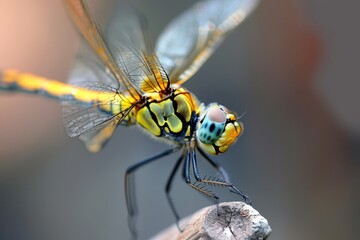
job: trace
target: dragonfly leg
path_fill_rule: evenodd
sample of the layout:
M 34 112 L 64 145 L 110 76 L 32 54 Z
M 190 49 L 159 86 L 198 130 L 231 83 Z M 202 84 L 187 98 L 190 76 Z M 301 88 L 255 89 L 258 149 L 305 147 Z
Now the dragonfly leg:
M 197 181 L 202 182 L 203 179 L 201 178 L 200 173 L 197 162 L 195 149 L 191 149 L 192 155 L 191 157 L 192 161 L 193 173 L 196 180 Z
M 196 174 L 194 174 L 196 179 L 196 180 L 193 184 L 191 181 L 190 172 L 191 164 L 191 160 L 193 156 L 193 150 L 189 150 L 188 148 L 184 165 L 184 169 L 183 176 L 185 180 L 186 183 L 192 188 L 203 194 L 208 197 L 212 200 L 218 205 L 219 201 L 219 197 L 208 189 L 205 188 L 204 184 L 202 184 L 202 181 L 198 181 L 197 178 L 198 173 Z M 198 171 L 198 168 L 196 171 L 194 168 L 194 172 Z M 202 180 L 203 179 L 199 178 L 200 179 Z
M 147 164 L 171 154 L 179 150 L 181 146 L 177 146 L 173 148 L 172 148 L 153 156 L 146 159 L 129 167 L 126 171 L 125 176 L 125 192 L 126 202 L 128 213 L 128 222 L 129 228 L 133 237 L 136 238 L 137 234 L 136 228 L 135 225 L 135 218 L 137 214 L 136 200 L 135 195 L 134 182 L 133 175 L 135 171 Z
M 170 193 L 175 175 L 178 170 L 181 163 L 185 157 L 185 150 L 184 152 L 179 158 L 175 164 L 170 174 L 165 187 L 165 191 L 168 202 L 172 211 L 174 215 L 176 220 L 176 224 L 179 230 L 182 231 L 182 230 L 179 225 L 180 218 L 178 212 L 175 207 L 174 203 L 171 198 Z
M 228 187 L 231 192 L 241 196 L 247 204 L 251 205 L 252 204 L 251 200 L 248 195 L 244 193 L 238 189 L 232 184 L 231 183 L 230 178 L 224 168 L 217 162 L 212 159 L 206 154 L 204 153 L 202 149 L 198 148 L 199 153 L 209 162 L 211 166 L 212 166 L 219 171 L 223 178 L 223 181 L 214 181 L 214 179 L 210 180 L 211 179 L 203 179 L 203 182 L 212 185 L 217 185 L 224 186 Z M 197 168 L 196 158 L 193 162 L 194 168 L 194 172 L 196 172 L 195 168 Z

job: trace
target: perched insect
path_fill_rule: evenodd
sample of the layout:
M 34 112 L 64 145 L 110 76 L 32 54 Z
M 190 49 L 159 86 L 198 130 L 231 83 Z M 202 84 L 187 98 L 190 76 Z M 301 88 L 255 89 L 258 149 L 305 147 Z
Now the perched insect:
M 106 39 L 83 0 L 63 0 L 73 22 L 85 40 L 80 52 L 77 62 L 70 76 L 68 84 L 35 76 L 35 75 L 10 70 L 1 72 L 0 91 L 21 91 L 48 96 L 61 100 L 64 110 L 64 124 L 66 132 L 70 137 L 79 136 L 89 151 L 96 152 L 102 149 L 118 125 L 130 126 L 138 124 L 150 134 L 172 144 L 172 148 L 142 161 L 127 169 L 125 179 L 126 199 L 129 216 L 133 218 L 136 214 L 131 176 L 139 168 L 158 159 L 181 150 L 181 155 L 176 162 L 166 185 L 166 194 L 169 199 L 173 178 L 182 163 L 184 165 L 183 176 L 189 186 L 218 202 L 218 196 L 202 187 L 208 185 L 228 187 L 230 191 L 240 195 L 249 203 L 249 198 L 234 186 L 223 168 L 216 162 L 209 158 L 207 154 L 217 155 L 226 151 L 237 139 L 243 131 L 243 125 L 238 120 L 236 114 L 220 104 L 212 103 L 206 106 L 198 101 L 196 97 L 181 85 L 193 76 L 214 51 L 228 33 L 241 23 L 257 4 L 257 0 L 209 0 L 201 1 L 172 21 L 160 36 L 155 47 L 151 48 L 144 34 L 143 27 L 136 19 L 120 14 L 111 21 Z M 197 152 L 221 173 L 222 179 L 206 178 L 200 175 L 196 156 Z M 179 221 L 177 212 L 169 200 L 173 212 Z M 191 168 L 194 176 L 191 176 Z

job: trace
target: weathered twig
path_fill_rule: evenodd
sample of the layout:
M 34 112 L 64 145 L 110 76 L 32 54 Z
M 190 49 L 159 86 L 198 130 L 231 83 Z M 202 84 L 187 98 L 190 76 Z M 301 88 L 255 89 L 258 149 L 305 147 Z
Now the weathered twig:
M 260 213 L 250 206 L 242 202 L 227 202 L 219 204 L 218 210 L 216 206 L 207 207 L 202 209 L 190 216 L 180 221 L 180 226 L 184 229 L 181 233 L 175 224 L 156 235 L 152 240 L 178 240 L 189 239 L 194 240 L 198 239 L 207 240 L 213 239 L 240 240 L 262 240 L 267 238 L 271 232 L 271 229 L 266 219 L 259 214 Z

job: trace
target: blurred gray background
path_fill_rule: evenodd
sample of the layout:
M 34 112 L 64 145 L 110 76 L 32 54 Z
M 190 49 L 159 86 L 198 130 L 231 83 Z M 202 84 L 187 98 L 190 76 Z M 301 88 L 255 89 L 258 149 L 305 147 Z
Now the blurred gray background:
M 216 101 L 240 113 L 247 112 L 242 119 L 245 126 L 245 133 L 226 154 L 216 157 L 228 171 L 236 186 L 250 195 L 257 210 L 267 218 L 273 230 L 270 239 L 356 239 L 359 226 L 360 140 L 359 49 L 360 35 L 358 26 L 360 3 L 356 1 L 275 0 L 262 2 L 256 10 L 225 42 L 197 74 L 184 85 L 205 103 Z M 149 138 L 136 128 L 119 128 L 105 149 L 99 154 L 89 154 L 79 140 L 68 138 L 63 131 L 61 107 L 58 102 L 33 96 L 1 94 L 0 102 L 0 239 L 52 239 L 56 240 L 69 239 L 95 240 L 100 239 L 129 239 L 123 184 L 124 171 L 128 166 L 168 147 Z M 79 39 L 66 14 L 60 1 L 34 0 L 0 0 L 0 69 L 14 68 L 65 81 L 76 55 Z M 147 239 L 175 221 L 165 198 L 164 185 L 177 156 L 173 155 L 146 167 L 136 174 L 139 213 L 138 224 L 140 239 Z M 131 3 L 148 17 L 153 40 L 169 21 L 193 3 L 193 1 L 136 0 Z M 181 216 L 185 216 L 210 203 L 183 183 L 181 178 L 177 177 L 173 195 Z M 105 21 L 114 1 L 93 1 L 88 4 L 99 21 Z M 224 201 L 237 200 L 237 197 L 221 189 L 221 196 Z M 212 170 L 202 165 L 205 172 Z

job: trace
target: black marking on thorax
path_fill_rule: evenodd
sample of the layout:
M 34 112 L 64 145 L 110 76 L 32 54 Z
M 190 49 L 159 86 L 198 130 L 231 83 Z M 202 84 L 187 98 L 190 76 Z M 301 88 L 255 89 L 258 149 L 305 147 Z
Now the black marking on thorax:
M 196 128 L 196 125 L 199 117 L 196 113 L 195 109 L 192 110 L 191 117 L 189 121 L 185 120 L 184 116 L 183 116 L 177 112 L 177 102 L 175 101 L 175 97 L 182 94 L 188 94 L 186 93 L 175 93 L 175 91 L 172 91 L 169 95 L 169 96 L 159 101 L 160 100 L 147 99 L 143 106 L 144 107 L 148 108 L 149 111 L 151 115 L 152 119 L 160 129 L 162 134 L 158 137 L 163 137 L 172 141 L 180 143 L 181 142 L 186 138 L 186 134 L 188 127 L 189 125 L 190 127 L 190 139 L 193 134 Z M 181 121 L 182 127 L 182 128 L 180 132 L 172 132 L 170 128 L 166 122 L 163 126 L 160 126 L 160 125 L 156 116 L 151 110 L 150 107 L 151 104 L 158 104 L 169 99 L 170 99 L 174 110 L 174 113 L 179 120 Z M 164 129 L 169 129 L 169 131 L 168 132 Z M 163 116 L 166 121 L 166 116 Z

